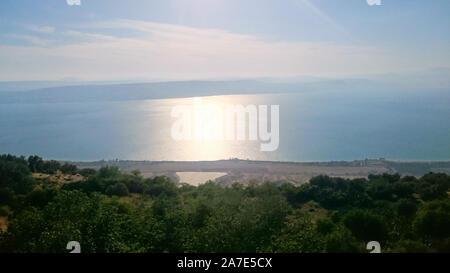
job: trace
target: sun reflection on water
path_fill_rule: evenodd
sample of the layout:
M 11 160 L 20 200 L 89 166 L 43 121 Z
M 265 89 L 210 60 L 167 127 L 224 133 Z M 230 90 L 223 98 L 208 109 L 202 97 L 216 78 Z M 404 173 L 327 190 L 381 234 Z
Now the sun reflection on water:
M 142 141 L 142 143 L 147 145 L 141 152 L 143 158 L 148 158 L 152 155 L 156 154 L 160 155 L 160 160 L 197 161 L 206 160 L 214 160 L 235 158 L 246 159 L 258 159 L 262 160 L 266 159 L 265 154 L 259 151 L 259 147 L 260 143 L 257 141 L 216 139 L 208 136 L 213 135 L 214 131 L 206 135 L 206 138 L 187 140 L 174 140 L 171 135 L 171 128 L 176 119 L 170 116 L 172 108 L 178 105 L 192 105 L 197 98 L 188 98 L 146 101 L 140 108 L 141 112 L 144 108 L 150 122 L 154 127 L 150 129 L 152 141 Z M 216 105 L 223 109 L 230 105 L 243 104 L 243 105 L 260 103 L 257 96 L 251 96 L 231 95 L 229 96 L 215 96 L 201 97 L 203 105 Z M 202 122 L 211 123 L 211 117 L 206 114 L 202 114 Z M 219 123 L 218 127 L 223 126 Z

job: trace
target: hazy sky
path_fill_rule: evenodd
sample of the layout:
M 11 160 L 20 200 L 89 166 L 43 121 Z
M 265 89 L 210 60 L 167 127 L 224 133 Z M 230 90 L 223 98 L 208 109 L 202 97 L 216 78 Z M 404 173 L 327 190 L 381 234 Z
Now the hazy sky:
M 381 0 L 381 6 L 369 6 L 365 0 L 141 0 L 81 0 L 81 5 L 68 5 L 66 0 L 0 0 L 0 80 L 58 80 L 62 79 L 103 80 L 183 79 L 206 78 L 285 77 L 300 75 L 335 77 L 375 73 L 398 72 L 450 67 L 450 0 Z

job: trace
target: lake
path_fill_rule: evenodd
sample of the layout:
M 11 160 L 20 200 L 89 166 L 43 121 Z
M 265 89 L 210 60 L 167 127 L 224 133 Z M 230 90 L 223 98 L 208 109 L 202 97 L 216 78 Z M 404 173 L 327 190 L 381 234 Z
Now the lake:
M 204 183 L 208 181 L 213 181 L 217 178 L 221 177 L 227 174 L 228 173 L 212 172 L 178 172 L 176 173 L 179 178 L 179 182 L 182 183 L 186 183 L 195 186 L 197 186 Z
M 28 155 L 35 154 L 49 159 L 70 160 L 97 160 L 106 159 L 189 161 L 237 158 L 244 159 L 286 161 L 321 161 L 378 158 L 405 160 L 450 160 L 450 96 L 448 91 L 411 92 L 326 92 L 250 95 L 235 95 L 204 97 L 202 102 L 223 105 L 234 104 L 279 105 L 280 123 L 280 140 L 278 149 L 270 152 L 260 151 L 260 141 L 207 140 L 177 141 L 171 137 L 171 128 L 176 119 L 170 115 L 174 106 L 192 104 L 193 98 L 106 102 L 14 104 L 0 104 L 0 153 L 10 153 L 18 155 Z

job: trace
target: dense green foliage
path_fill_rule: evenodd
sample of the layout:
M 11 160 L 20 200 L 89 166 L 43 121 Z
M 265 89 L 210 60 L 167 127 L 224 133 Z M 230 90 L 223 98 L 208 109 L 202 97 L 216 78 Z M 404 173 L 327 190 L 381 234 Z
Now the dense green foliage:
M 105 167 L 99 170 L 77 170 L 75 166 L 54 161 L 44 161 L 37 157 L 0 156 L 0 217 L 8 217 L 8 230 L 0 233 L 0 252 L 67 252 L 66 245 L 68 241 L 79 241 L 83 252 L 287 252 L 294 253 L 317 252 L 367 252 L 365 246 L 368 241 L 380 241 L 383 252 L 450 252 L 450 176 L 443 174 L 428 174 L 420 178 L 386 174 L 372 175 L 367 179 L 347 179 L 319 176 L 314 178 L 307 184 L 296 186 L 286 183 L 279 186 L 269 183 L 244 185 L 236 184 L 228 188 L 211 182 L 196 187 L 176 184 L 166 177 L 144 178 L 137 171 L 131 174 L 121 173 L 117 167 Z M 44 179 L 32 179 L 31 172 L 53 173 L 58 172 L 82 174 L 85 178 L 81 182 L 59 183 Z

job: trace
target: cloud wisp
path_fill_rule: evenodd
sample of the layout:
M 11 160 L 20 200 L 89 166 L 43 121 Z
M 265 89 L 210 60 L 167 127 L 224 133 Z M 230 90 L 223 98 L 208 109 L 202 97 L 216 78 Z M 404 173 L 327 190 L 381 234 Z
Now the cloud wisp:
M 338 76 L 362 73 L 375 73 L 400 70 L 414 64 L 414 60 L 404 58 L 386 50 L 370 46 L 355 46 L 339 44 L 331 42 L 270 41 L 251 35 L 246 35 L 219 29 L 203 29 L 184 26 L 132 20 L 113 20 L 77 26 L 57 33 L 53 28 L 54 36 L 59 38 L 58 42 L 53 43 L 49 40 L 33 36 L 15 35 L 15 39 L 21 39 L 31 44 L 26 46 L 0 45 L 0 80 L 47 79 L 56 79 L 68 77 L 75 77 L 88 80 L 123 79 L 150 79 L 154 78 L 177 79 L 247 77 L 286 77 L 298 75 L 327 76 Z M 49 27 L 46 32 L 51 32 Z
M 50 34 L 54 33 L 56 28 L 51 26 L 47 26 L 29 25 L 25 25 L 25 28 L 30 31 L 45 34 Z

